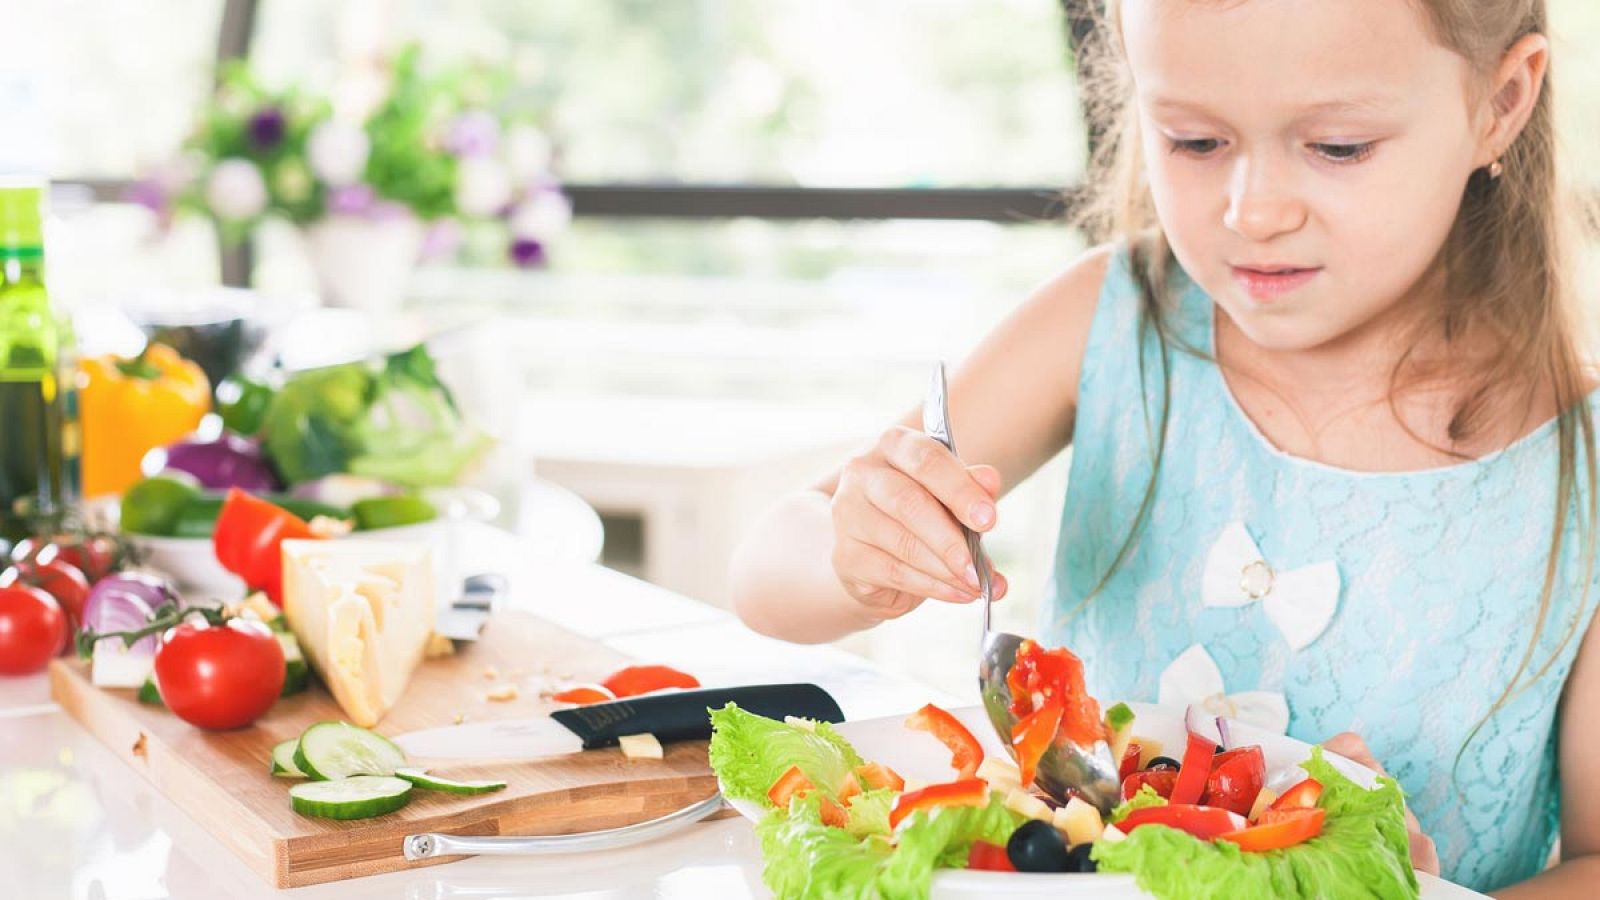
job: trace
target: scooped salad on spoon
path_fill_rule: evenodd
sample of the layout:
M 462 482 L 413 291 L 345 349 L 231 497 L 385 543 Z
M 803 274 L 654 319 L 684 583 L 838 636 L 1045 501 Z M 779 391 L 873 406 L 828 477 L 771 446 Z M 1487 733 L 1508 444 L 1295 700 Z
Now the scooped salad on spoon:
M 864 759 L 837 728 L 822 722 L 765 719 L 731 705 L 714 711 L 710 759 L 726 797 L 747 812 L 760 810 L 756 831 L 764 859 L 763 879 L 779 898 L 926 898 L 940 869 L 975 869 L 1026 877 L 1026 873 L 1126 873 L 1143 893 L 1165 900 L 1296 897 L 1418 897 L 1420 886 L 1410 865 L 1402 792 L 1393 780 L 1379 776 L 1370 790 L 1348 777 L 1316 747 L 1293 770 L 1271 771 L 1261 745 L 1228 740 L 1240 728 L 1188 709 L 1182 746 L 1168 746 L 1140 732 L 1142 715 L 1121 702 L 1104 711 L 1084 687 L 1081 664 L 1070 652 L 1025 641 L 1018 659 L 1038 656 L 1054 664 L 1027 667 L 1035 683 L 1041 670 L 1055 680 L 1016 692 L 1020 717 L 1007 748 L 1015 761 L 985 754 L 981 742 L 958 716 L 931 704 L 907 718 L 904 741 L 940 741 L 950 750 L 949 776 L 924 784 L 905 778 L 881 761 Z M 1060 803 L 1034 785 L 1035 764 L 1054 735 L 1042 732 L 1034 706 L 1052 710 L 1045 718 L 1084 743 L 1106 740 L 1120 761 L 1121 802 L 1106 814 L 1079 795 Z

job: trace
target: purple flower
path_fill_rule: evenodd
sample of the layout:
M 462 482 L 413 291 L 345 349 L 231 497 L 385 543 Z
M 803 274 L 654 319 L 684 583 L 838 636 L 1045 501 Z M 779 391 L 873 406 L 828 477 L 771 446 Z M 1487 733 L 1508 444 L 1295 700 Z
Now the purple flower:
M 173 220 L 173 208 L 171 198 L 171 193 L 166 184 L 157 178 L 147 178 L 134 183 L 128 189 L 125 195 L 126 200 L 143 207 L 154 213 L 161 228 L 166 229 Z
M 445 139 L 445 146 L 451 154 L 462 158 L 494 155 L 498 147 L 500 135 L 499 123 L 492 114 L 484 110 L 469 110 L 456 117 L 450 124 Z
M 454 219 L 444 218 L 431 223 L 424 235 L 420 256 L 426 260 L 436 260 L 451 257 L 459 248 L 463 239 L 461 224 Z
M 334 214 L 361 215 L 371 210 L 376 199 L 375 192 L 369 185 L 359 183 L 353 185 L 337 188 L 331 192 L 328 203 L 329 208 Z
M 529 238 L 516 238 L 510 246 L 510 256 L 513 263 L 522 268 L 528 268 L 541 267 L 547 262 L 547 258 L 544 245 L 540 241 Z
M 272 150 L 283 140 L 286 130 L 286 118 L 280 109 L 274 106 L 258 110 L 249 120 L 248 127 L 251 140 L 256 147 L 262 150 Z

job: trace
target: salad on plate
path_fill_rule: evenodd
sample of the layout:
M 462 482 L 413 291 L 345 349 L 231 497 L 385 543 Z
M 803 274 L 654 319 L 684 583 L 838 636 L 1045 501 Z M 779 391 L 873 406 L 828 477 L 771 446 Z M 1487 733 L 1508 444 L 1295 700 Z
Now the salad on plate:
M 1397 784 L 1313 747 L 1198 713 L 1119 703 L 1104 712 L 1084 688 L 1081 663 L 1066 649 L 1047 650 L 1031 641 L 1024 643 L 1011 687 L 1020 719 L 1007 749 L 1016 762 L 985 750 L 977 735 L 988 729 L 980 709 L 951 712 L 929 704 L 911 716 L 890 743 L 923 742 L 918 749 L 948 747 L 949 764 L 926 783 L 861 754 L 838 726 L 804 720 L 765 719 L 731 705 L 714 711 L 710 759 L 727 799 L 756 823 L 766 885 L 781 898 L 923 898 L 954 869 L 982 878 L 988 892 L 1008 894 L 1031 878 L 1064 896 L 1126 884 L 1126 894 L 1176 900 L 1295 897 L 1418 897 L 1420 886 L 1410 864 L 1402 791 Z M 1121 762 L 1122 802 L 1107 815 L 1078 796 L 1061 805 L 1032 786 L 1030 774 L 1044 746 L 1048 738 L 1065 726 L 1080 741 L 1105 739 Z

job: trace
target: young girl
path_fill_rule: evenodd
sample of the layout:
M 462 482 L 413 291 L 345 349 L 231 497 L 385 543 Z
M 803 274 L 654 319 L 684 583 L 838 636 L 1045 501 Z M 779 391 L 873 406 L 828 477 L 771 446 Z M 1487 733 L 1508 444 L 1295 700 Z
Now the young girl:
M 968 603 L 978 584 L 957 521 L 984 532 L 996 524 L 996 498 L 1070 443 L 1075 447 L 1056 568 L 1040 637 L 1084 656 L 1091 689 L 1102 697 L 1151 701 L 1221 678 L 1205 690 L 1286 708 L 1287 732 L 1389 770 L 1410 795 L 1413 863 L 1464 885 L 1514 896 L 1592 896 L 1600 876 L 1600 639 L 1588 635 L 1596 598 L 1592 383 L 1580 361 L 1554 159 L 1545 0 L 1113 0 L 1101 43 L 1122 73 L 1107 219 L 1118 243 L 1090 253 L 1036 293 L 973 353 L 951 380 L 951 411 L 966 466 L 906 420 L 820 485 L 785 502 L 751 535 L 733 563 L 737 608 L 751 627 L 791 640 L 824 641 L 908 612 L 926 598 Z M 1545 870 L 1559 824 L 1561 864 Z

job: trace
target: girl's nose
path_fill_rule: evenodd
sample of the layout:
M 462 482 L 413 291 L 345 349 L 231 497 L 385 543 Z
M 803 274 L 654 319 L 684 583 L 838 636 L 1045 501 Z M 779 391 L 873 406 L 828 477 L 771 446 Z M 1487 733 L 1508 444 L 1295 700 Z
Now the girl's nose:
M 1231 177 L 1228 207 L 1224 216 L 1224 226 L 1253 242 L 1265 242 L 1280 235 L 1293 232 L 1305 225 L 1307 215 L 1305 206 L 1295 195 L 1287 181 L 1267 160 L 1240 158 Z

